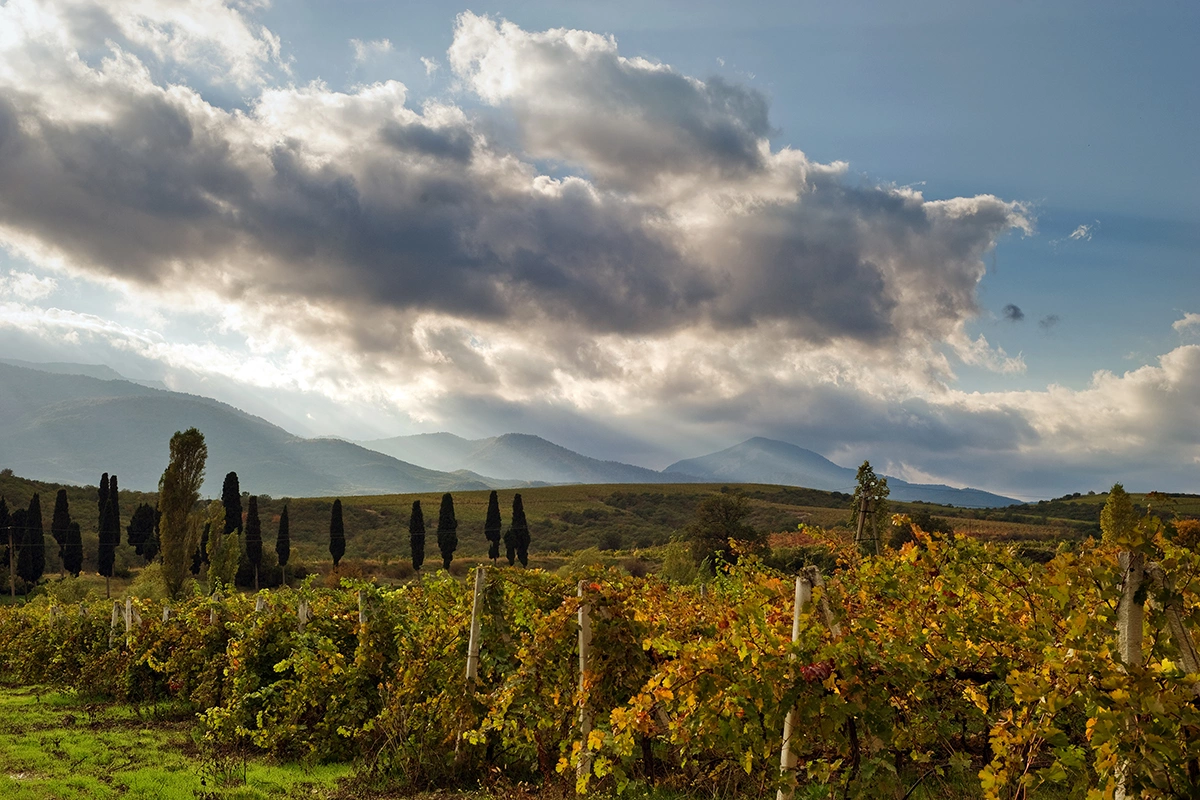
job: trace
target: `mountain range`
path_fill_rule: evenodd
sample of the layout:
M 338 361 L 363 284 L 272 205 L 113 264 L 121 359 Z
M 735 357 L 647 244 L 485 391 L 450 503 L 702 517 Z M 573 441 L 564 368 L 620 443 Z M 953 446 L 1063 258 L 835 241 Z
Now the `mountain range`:
M 59 364 L 43 365 L 0 359 L 0 466 L 40 480 L 88 485 L 103 472 L 117 473 L 124 488 L 153 491 L 166 464 L 171 434 L 193 426 L 204 432 L 209 452 L 209 473 L 202 492 L 217 495 L 225 472 L 237 471 L 243 489 L 278 496 L 322 496 L 447 491 L 572 483 L 765 483 L 852 492 L 856 473 L 802 447 L 758 437 L 717 453 L 677 462 L 661 472 L 628 464 L 591 458 L 533 435 L 513 433 L 473 441 L 444 432 L 357 442 L 333 438 L 305 439 L 220 401 L 131 382 L 104 366 Z M 910 483 L 889 477 L 892 498 L 975 507 L 1006 506 L 1020 501 L 979 490 Z

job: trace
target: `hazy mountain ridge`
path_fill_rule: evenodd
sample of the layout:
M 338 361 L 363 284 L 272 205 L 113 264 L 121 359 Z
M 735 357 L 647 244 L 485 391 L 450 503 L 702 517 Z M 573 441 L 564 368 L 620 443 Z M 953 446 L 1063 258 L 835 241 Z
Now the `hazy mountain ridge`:
M 665 473 L 624 463 L 591 458 L 531 434 L 510 433 L 484 439 L 470 440 L 449 433 L 441 432 L 357 442 L 361 445 L 398 457 L 401 452 L 412 461 L 445 470 L 463 469 L 504 479 L 532 481 L 549 484 L 586 483 L 649 483 L 690 482 L 690 476 Z
M 511 488 L 556 484 L 655 484 L 689 482 L 759 483 L 846 492 L 853 492 L 856 470 L 835 464 L 817 453 L 785 442 L 756 437 L 722 451 L 677 462 L 662 471 L 588 457 L 534 435 L 513 433 L 473 440 L 442 432 L 359 442 L 333 438 L 306 439 L 213 398 L 156 389 L 119 378 L 102 379 L 71 370 L 77 366 L 103 375 L 118 374 L 105 367 L 55 364 L 55 373 L 0 362 L 0 412 L 8 423 L 0 428 L 0 465 L 47 480 L 90 485 L 102 471 L 119 473 L 124 487 L 153 492 L 167 462 L 169 438 L 175 431 L 195 426 L 205 434 L 210 456 L 205 494 L 216 494 L 226 471 L 236 470 L 246 490 L 274 495 L 317 496 Z M 892 498 L 973 507 L 1006 506 L 1020 501 L 980 490 L 916 484 L 889 477 Z
M 802 486 L 815 489 L 853 493 L 858 470 L 842 467 L 815 452 L 781 441 L 755 437 L 732 447 L 700 457 L 679 461 L 667 467 L 663 473 L 685 473 L 703 480 Z M 941 484 L 914 484 L 891 476 L 887 476 L 891 499 L 909 502 L 918 501 L 954 505 L 967 508 L 998 507 L 1020 504 L 1020 500 L 972 488 L 959 489 Z
M 212 399 L 145 387 L 122 380 L 105 380 L 74 374 L 55 374 L 0 363 L 0 411 L 7 423 L 0 427 L 0 465 L 46 480 L 86 485 L 95 482 L 103 471 L 119 474 L 123 488 L 154 491 L 168 460 L 168 443 L 174 432 L 195 426 L 205 434 L 209 455 L 204 494 L 218 494 L 226 471 L 237 471 L 243 488 L 256 493 L 297 496 L 317 496 L 496 488 L 512 484 L 475 476 L 455 475 L 414 465 L 348 442 L 334 439 L 302 439 L 264 420 Z

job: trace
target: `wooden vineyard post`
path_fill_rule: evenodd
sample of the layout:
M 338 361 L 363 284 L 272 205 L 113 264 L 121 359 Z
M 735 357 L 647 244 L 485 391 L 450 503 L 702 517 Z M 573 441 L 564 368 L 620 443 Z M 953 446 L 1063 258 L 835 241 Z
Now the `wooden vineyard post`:
M 308 600 L 306 598 L 302 598 L 299 603 L 297 613 L 299 630 L 303 631 L 305 628 L 310 618 L 310 609 Z
M 1119 555 L 1119 568 L 1123 577 L 1122 592 L 1117 609 L 1117 624 L 1118 654 L 1125 668 L 1141 666 L 1143 662 L 1143 641 L 1144 607 L 1143 602 L 1137 599 L 1145 578 L 1145 554 L 1123 550 Z M 1115 800 L 1127 800 L 1127 780 L 1130 764 L 1128 760 L 1122 760 L 1117 763 Z
M 477 682 L 480 657 L 480 635 L 482 606 L 486 576 L 484 566 L 478 566 L 475 572 L 475 576 L 466 670 L 466 677 L 469 689 Z
M 366 601 L 365 593 L 360 589 L 357 594 L 358 610 L 358 620 L 360 628 L 365 625 L 367 620 Z
M 166 623 L 170 621 L 172 613 L 171 609 L 169 605 L 164 605 L 162 615 L 162 622 Z
M 592 758 L 588 743 L 594 719 L 587 698 L 587 673 L 589 664 L 592 634 L 589 607 L 584 601 L 584 580 L 578 583 L 577 595 L 581 600 L 578 613 L 579 677 L 580 708 L 579 715 L 582 745 L 576 773 L 577 792 L 581 784 L 592 773 Z
M 788 784 L 787 789 L 781 787 L 777 793 L 777 800 L 791 800 L 794 794 L 795 778 L 791 775 L 796 767 L 796 755 L 791 749 L 791 739 L 796 720 L 796 708 L 791 708 L 787 713 L 784 724 L 780 761 L 781 774 L 787 776 Z M 792 643 L 797 642 L 799 637 L 801 612 L 811 600 L 811 584 L 806 576 L 796 578 L 795 589 L 792 634 Z M 790 661 L 796 660 L 794 651 L 788 655 Z
M 266 604 L 265 597 L 260 594 L 256 599 L 255 608 L 255 613 L 261 613 L 266 609 Z
M 210 624 L 215 625 L 218 619 L 218 613 L 216 603 L 220 603 L 223 598 L 219 591 L 212 596 L 213 603 L 210 607 L 210 617 L 209 615 Z

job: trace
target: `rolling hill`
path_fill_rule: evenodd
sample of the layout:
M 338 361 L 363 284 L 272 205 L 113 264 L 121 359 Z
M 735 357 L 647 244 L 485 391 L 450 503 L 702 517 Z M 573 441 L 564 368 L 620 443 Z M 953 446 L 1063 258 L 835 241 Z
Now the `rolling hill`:
M 686 475 L 691 479 L 798 486 L 829 491 L 854 492 L 857 469 L 842 467 L 814 452 L 785 442 L 756 437 L 724 450 L 696 458 L 679 461 L 667 467 L 663 473 Z M 910 502 L 918 501 L 971 508 L 999 507 L 1020 504 L 1019 500 L 971 488 L 962 489 L 936 484 L 914 484 L 889 476 L 888 481 L 892 499 Z
M 216 400 L 142 386 L 123 380 L 106 380 L 75 374 L 56 374 L 0 363 L 0 414 L 6 422 L 0 429 L 0 466 L 47 481 L 85 485 L 95 483 L 102 472 L 118 473 L 123 488 L 154 491 L 167 462 L 169 441 L 174 432 L 195 426 L 205 434 L 209 455 L 204 494 L 219 494 L 224 473 L 236 470 L 243 488 L 255 493 L 298 496 L 345 495 L 477 489 L 514 484 L 471 474 L 453 474 L 427 469 L 339 439 L 305 439 Z
M 397 457 L 403 457 L 431 468 L 449 471 L 463 469 L 504 479 L 550 484 L 676 483 L 692 480 L 689 476 L 677 474 L 668 475 L 654 470 L 613 461 L 604 461 L 583 455 L 534 435 L 513 433 L 479 440 L 469 440 L 447 433 L 433 433 L 359 442 L 363 446 Z

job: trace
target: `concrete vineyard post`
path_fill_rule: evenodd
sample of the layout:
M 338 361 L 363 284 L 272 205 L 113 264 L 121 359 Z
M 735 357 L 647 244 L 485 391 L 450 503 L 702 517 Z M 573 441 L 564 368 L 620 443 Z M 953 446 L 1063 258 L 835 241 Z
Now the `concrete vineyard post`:
M 797 761 L 796 756 L 791 749 L 791 737 L 795 726 L 796 709 L 788 710 L 784 724 L 780 760 L 781 773 L 787 776 L 795 770 Z M 796 578 L 795 589 L 792 634 L 792 642 L 795 643 L 799 639 L 801 613 L 811 600 L 811 584 L 806 576 Z M 777 800 L 791 800 L 794 794 L 794 778 L 789 777 L 787 789 L 780 788 L 777 793 Z M 789 654 L 789 661 L 795 661 L 795 652 Z

